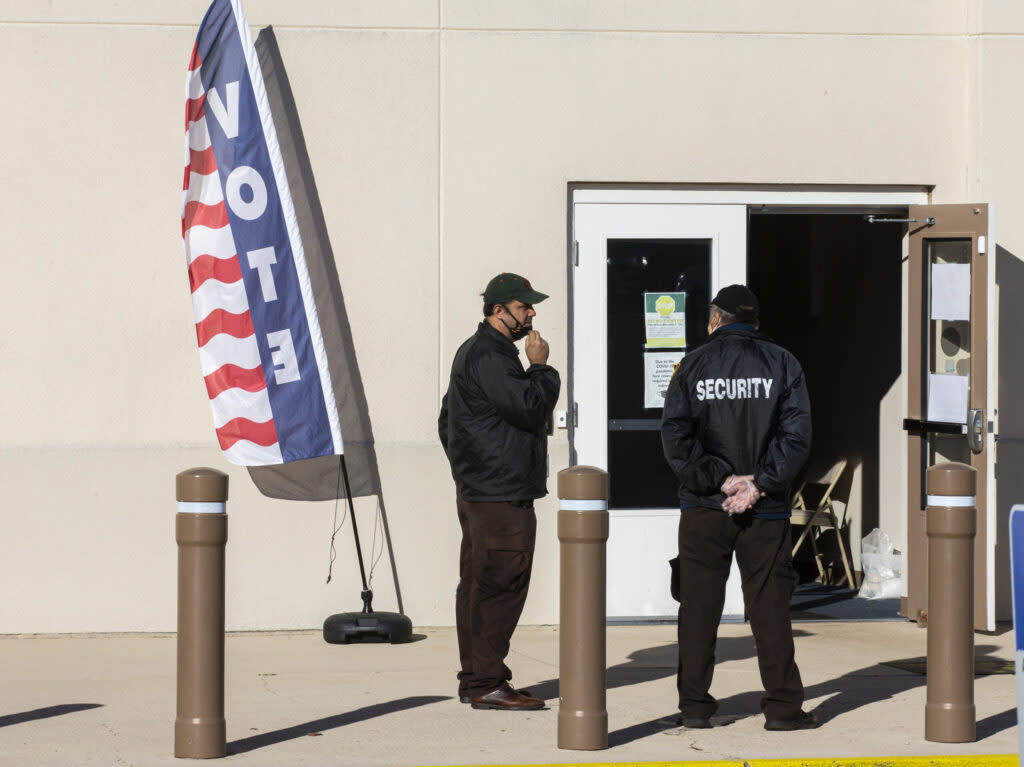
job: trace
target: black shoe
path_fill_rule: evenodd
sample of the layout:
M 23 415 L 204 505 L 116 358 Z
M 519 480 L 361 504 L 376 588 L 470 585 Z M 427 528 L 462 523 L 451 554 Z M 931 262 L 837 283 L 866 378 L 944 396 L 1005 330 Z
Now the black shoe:
M 812 713 L 801 711 L 795 719 L 785 720 L 766 720 L 764 726 L 764 730 L 775 731 L 786 731 L 812 729 L 819 727 L 820 723 Z
M 691 729 L 707 729 L 712 727 L 709 717 L 692 717 L 682 716 L 680 719 L 680 723 L 684 728 Z

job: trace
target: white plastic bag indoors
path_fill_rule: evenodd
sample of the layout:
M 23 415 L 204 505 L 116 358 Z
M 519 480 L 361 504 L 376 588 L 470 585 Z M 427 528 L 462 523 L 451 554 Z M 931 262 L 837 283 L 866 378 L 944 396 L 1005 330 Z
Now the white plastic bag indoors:
M 877 528 L 869 533 L 862 541 L 861 562 L 864 576 L 862 584 L 857 597 L 869 599 L 896 598 L 901 597 L 901 555 L 895 551 L 887 534 Z

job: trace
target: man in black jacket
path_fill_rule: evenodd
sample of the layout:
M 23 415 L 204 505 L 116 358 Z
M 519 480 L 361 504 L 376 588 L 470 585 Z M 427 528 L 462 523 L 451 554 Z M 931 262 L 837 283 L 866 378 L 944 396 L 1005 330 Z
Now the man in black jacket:
M 683 726 L 706 729 L 719 704 L 709 693 L 713 674 L 715 645 L 724 602 L 725 588 L 734 552 L 740 571 L 745 605 L 755 639 L 764 694 L 761 701 L 766 730 L 808 729 L 819 725 L 814 716 L 801 710 L 804 692 L 794 653 L 789 604 L 797 578 L 792 566 L 789 516 L 791 485 L 809 454 L 811 429 L 810 407 L 803 372 L 795 357 L 757 330 L 759 308 L 756 296 L 743 285 L 724 287 L 711 303 L 707 342 L 682 360 L 669 385 L 663 414 L 662 435 L 665 457 L 679 481 L 680 506 L 679 543 L 678 693 Z
M 532 501 L 547 494 L 547 437 L 551 415 L 560 390 L 560 376 L 547 364 L 549 345 L 532 326 L 535 305 L 547 298 L 518 275 L 503 272 L 490 281 L 484 293 L 484 317 L 475 334 L 461 345 L 453 361 L 448 390 L 443 399 L 437 428 L 456 483 L 458 516 L 462 531 L 459 584 L 456 593 L 456 618 L 461 666 L 458 676 L 460 701 L 481 709 L 528 710 L 543 708 L 544 702 L 514 689 L 508 682 L 513 677 L 504 662 L 527 596 L 537 527 Z M 524 370 L 514 343 L 523 338 L 529 367 Z

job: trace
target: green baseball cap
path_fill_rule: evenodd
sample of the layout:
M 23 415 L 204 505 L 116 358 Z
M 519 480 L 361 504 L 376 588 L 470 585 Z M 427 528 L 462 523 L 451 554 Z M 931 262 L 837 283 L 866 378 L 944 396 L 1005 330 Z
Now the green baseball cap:
M 515 299 L 527 304 L 536 304 L 545 300 L 549 296 L 533 289 L 530 281 L 515 273 L 501 273 L 490 280 L 483 295 L 484 303 L 502 303 L 506 301 Z

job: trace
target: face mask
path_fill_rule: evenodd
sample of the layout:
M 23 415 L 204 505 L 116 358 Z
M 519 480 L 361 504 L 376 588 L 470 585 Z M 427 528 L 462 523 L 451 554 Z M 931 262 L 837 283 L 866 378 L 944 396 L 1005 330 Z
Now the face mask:
M 524 325 L 518 321 L 506 305 L 502 304 L 506 312 L 516 323 L 511 326 L 505 322 L 504 317 L 498 317 L 509 331 L 512 341 L 517 341 L 525 337 L 530 332 L 531 328 Z

